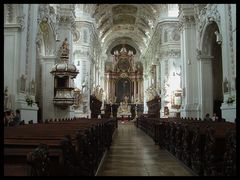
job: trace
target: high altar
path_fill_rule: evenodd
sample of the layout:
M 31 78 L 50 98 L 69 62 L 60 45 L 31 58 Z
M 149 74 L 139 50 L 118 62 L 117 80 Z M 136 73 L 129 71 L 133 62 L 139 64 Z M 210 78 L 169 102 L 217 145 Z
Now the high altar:
M 123 45 L 118 45 L 112 48 L 110 53 L 112 57 L 105 65 L 105 75 L 106 79 L 105 80 L 106 98 L 107 104 L 111 104 L 115 109 L 116 113 L 115 116 L 121 117 L 121 115 L 127 116 L 132 114 L 131 112 L 135 112 L 135 108 L 136 104 L 141 105 L 143 102 L 143 68 L 142 64 L 138 59 L 138 54 L 135 48 L 127 44 L 121 44 Z
M 118 107 L 117 116 L 117 117 L 121 118 L 119 117 L 131 117 L 132 113 L 131 115 L 131 105 L 128 104 L 128 98 L 126 95 L 124 98 L 124 102 L 120 102 L 120 106 Z

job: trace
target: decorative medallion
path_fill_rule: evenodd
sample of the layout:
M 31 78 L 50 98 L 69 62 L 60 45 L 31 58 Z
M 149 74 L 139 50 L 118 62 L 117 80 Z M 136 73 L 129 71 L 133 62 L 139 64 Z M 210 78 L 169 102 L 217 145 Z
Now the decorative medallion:
M 128 77 L 126 73 L 124 73 L 120 74 L 121 79 L 122 78 L 124 78 Z
M 120 70 L 125 72 L 126 70 L 127 72 L 130 67 L 130 64 L 128 60 L 126 59 L 120 59 L 118 63 L 118 67 Z

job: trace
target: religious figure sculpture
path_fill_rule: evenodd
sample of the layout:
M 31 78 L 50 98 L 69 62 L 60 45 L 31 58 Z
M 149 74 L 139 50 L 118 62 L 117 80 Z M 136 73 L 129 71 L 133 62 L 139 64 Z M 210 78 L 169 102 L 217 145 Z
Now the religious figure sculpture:
M 229 91 L 229 84 L 227 79 L 226 77 L 223 83 L 223 92 L 226 93 Z
M 124 101 L 127 105 L 128 102 L 128 98 L 129 100 L 128 96 L 124 96 Z
M 120 53 L 127 53 L 127 51 L 125 47 L 122 47 L 120 51 Z
M 9 109 L 7 110 L 11 109 L 11 102 L 10 95 L 8 91 L 8 87 L 6 86 L 4 93 L 4 110 L 6 110 Z
M 126 97 L 125 95 L 124 100 L 123 102 L 120 102 L 120 107 L 119 105 L 117 115 L 118 117 L 127 116 L 131 116 L 131 107 L 128 103 L 128 99 L 129 99 L 127 95 Z
M 76 88 L 75 87 L 73 96 L 74 98 L 74 102 L 75 108 L 79 108 L 80 106 L 81 101 L 82 103 L 82 94 L 80 89 Z
M 156 88 L 152 85 L 146 90 L 147 97 L 147 101 L 151 101 L 152 100 L 157 96 L 158 96 L 158 93 Z
M 103 90 L 104 89 L 100 88 L 98 96 L 99 100 L 102 101 L 103 95 Z
M 68 49 L 69 45 L 67 42 L 67 38 L 64 39 L 66 40 L 64 40 L 62 45 L 60 49 L 61 54 L 61 58 L 68 60 L 69 58 L 69 47 Z
M 116 103 L 117 98 L 116 95 L 113 99 L 113 103 Z
M 217 31 L 215 31 L 216 38 L 216 42 L 219 44 L 223 43 L 222 42 L 222 35 Z
M 30 92 L 33 96 L 35 93 L 35 83 L 33 79 L 30 84 Z
M 23 73 L 20 79 L 20 92 L 24 92 L 22 93 L 26 92 L 26 80 L 27 78 Z
M 99 98 L 100 86 L 98 84 L 96 87 L 95 96 L 98 100 Z
M 86 94 L 86 92 L 88 88 L 88 81 L 87 77 L 89 76 L 85 76 L 85 78 L 82 83 L 82 93 L 85 94 Z
M 96 88 L 97 87 L 93 86 L 92 93 L 93 96 L 95 96 L 96 92 Z
M 130 106 L 127 106 L 129 105 L 125 102 L 121 102 L 119 108 L 118 109 L 118 113 L 126 113 L 130 112 Z

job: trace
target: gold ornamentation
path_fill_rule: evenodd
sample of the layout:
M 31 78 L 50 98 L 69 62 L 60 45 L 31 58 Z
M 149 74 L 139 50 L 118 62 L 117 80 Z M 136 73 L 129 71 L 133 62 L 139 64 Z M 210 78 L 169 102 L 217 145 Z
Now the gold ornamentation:
M 47 21 L 41 21 L 40 26 L 39 24 L 41 32 L 45 34 L 46 33 L 48 33 L 48 25 Z

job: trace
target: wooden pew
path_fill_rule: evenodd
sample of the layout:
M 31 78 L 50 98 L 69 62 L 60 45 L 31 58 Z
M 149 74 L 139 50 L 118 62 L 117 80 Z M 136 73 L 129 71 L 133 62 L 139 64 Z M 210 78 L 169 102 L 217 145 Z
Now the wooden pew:
M 154 119 L 145 114 L 137 119 L 137 127 L 141 128 L 145 132 L 151 137 L 153 137 L 156 144 L 159 144 L 160 148 L 165 148 L 174 155 L 180 160 L 181 160 L 198 175 L 217 175 L 232 174 L 236 173 L 236 164 L 234 159 L 236 150 L 233 140 L 229 144 L 229 140 L 226 139 L 234 139 L 232 134 L 227 136 L 227 132 L 232 130 L 236 127 L 234 123 L 224 122 L 210 122 L 202 121 L 192 118 L 174 118 Z
M 228 176 L 235 176 L 237 175 L 236 164 L 236 129 L 232 129 L 227 132 L 225 137 L 226 143 L 226 150 L 224 154 L 223 163 L 223 175 Z
M 59 163 L 61 159 L 67 159 L 68 153 L 64 153 L 67 146 L 63 146 L 62 139 L 68 135 L 72 137 L 71 142 L 76 150 L 76 154 L 82 154 L 79 152 L 85 152 L 85 156 L 83 156 L 78 160 L 86 163 L 80 167 L 82 168 L 87 167 L 86 162 L 94 162 L 88 166 L 88 169 L 92 169 L 91 172 L 86 173 L 82 173 L 86 175 L 94 175 L 100 162 L 101 158 L 103 154 L 104 148 L 108 148 L 111 144 L 112 135 L 116 126 L 115 119 L 94 119 L 86 121 L 86 119 L 56 122 L 53 121 L 46 124 L 33 124 L 24 126 L 20 126 L 15 128 L 6 128 L 4 132 L 4 138 L 5 162 L 10 164 L 9 157 L 21 157 L 25 158 L 33 149 L 38 147 L 39 143 L 46 144 L 49 148 L 49 156 L 50 160 L 55 160 L 55 169 L 58 169 L 58 171 L 52 171 L 53 167 L 52 165 L 51 174 L 69 173 L 66 175 L 70 175 L 78 173 L 79 176 L 79 166 L 74 162 L 74 169 L 78 168 L 78 171 L 62 171 L 62 167 L 67 163 Z M 78 142 L 80 134 L 82 136 L 83 142 Z M 59 166 L 59 168 L 56 168 L 56 165 Z M 100 134 L 102 136 L 96 136 Z M 78 137 L 76 134 L 77 131 Z

